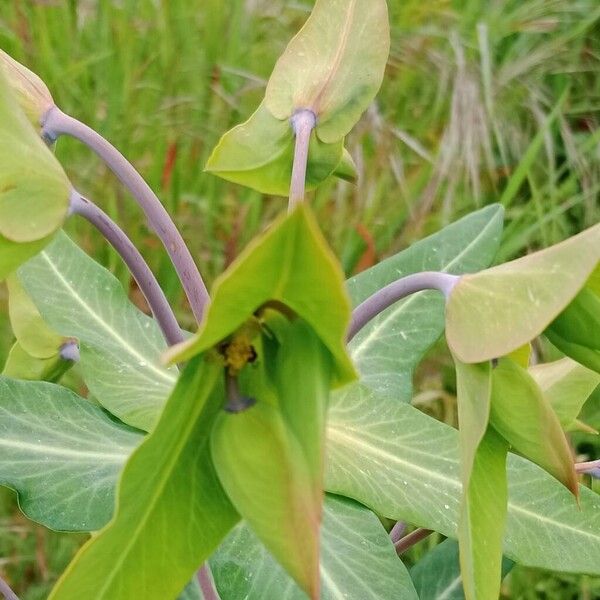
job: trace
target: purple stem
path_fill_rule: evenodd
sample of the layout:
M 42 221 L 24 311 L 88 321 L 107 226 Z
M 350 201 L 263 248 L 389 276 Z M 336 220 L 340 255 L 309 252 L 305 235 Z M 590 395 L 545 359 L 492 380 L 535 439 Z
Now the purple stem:
M 5 600 L 19 600 L 18 596 L 14 592 L 2 577 L 0 577 L 0 593 L 4 596 Z
M 577 473 L 584 474 L 582 473 L 589 474 L 595 477 L 600 478 L 600 460 L 593 460 L 595 461 L 584 462 L 575 464 L 575 468 Z
M 288 207 L 290 211 L 299 203 L 303 201 L 305 196 L 305 186 L 310 140 L 312 131 L 316 125 L 316 115 L 310 110 L 304 109 L 296 112 L 292 117 L 290 121 L 295 135 L 295 149 L 290 188 L 289 205 Z
M 96 228 L 116 250 L 126 264 L 145 298 L 168 344 L 173 345 L 183 341 L 183 335 L 171 308 L 157 280 L 137 248 L 115 222 L 99 207 L 73 190 L 71 196 L 70 213 L 82 216 Z
M 178 274 L 197 322 L 201 322 L 204 310 L 210 299 L 206 287 L 188 248 L 168 213 L 158 198 L 141 176 L 117 149 L 91 128 L 63 112 L 54 105 L 42 118 L 42 133 L 47 140 L 54 140 L 64 134 L 74 137 L 84 143 L 100 157 L 133 195 L 146 215 L 149 224 L 161 240 L 169 255 Z
M 197 571 L 197 577 L 203 596 L 204 600 L 220 600 L 220 598 L 210 569 L 207 562 Z
M 351 341 L 360 330 L 370 321 L 387 308 L 402 299 L 414 293 L 426 290 L 437 290 L 443 293 L 447 298 L 460 277 L 441 272 L 423 272 L 407 276 L 396 281 L 381 289 L 366 300 L 353 311 L 352 318 L 347 337 L 347 341 Z
M 407 526 L 405 522 L 399 520 L 394 526 L 390 532 L 390 538 L 393 544 L 395 544 L 405 535 Z
M 413 546 L 419 542 L 425 539 L 434 532 L 432 530 L 420 528 L 403 537 L 394 544 L 397 554 L 400 555 L 405 552 Z

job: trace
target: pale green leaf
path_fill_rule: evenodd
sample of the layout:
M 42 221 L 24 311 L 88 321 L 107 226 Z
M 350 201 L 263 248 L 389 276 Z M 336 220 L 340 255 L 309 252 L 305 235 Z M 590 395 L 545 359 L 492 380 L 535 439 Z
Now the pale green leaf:
M 267 86 L 265 101 L 267 107 L 275 117 L 282 120 L 289 119 L 298 109 L 310 109 L 317 117 L 317 134 L 322 141 L 331 143 L 341 140 L 353 127 L 375 96 L 381 84 L 389 52 L 390 40 L 387 6 L 385 0 L 317 0 L 309 18 L 301 30 L 291 41 L 277 63 Z
M 600 374 L 589 369 L 568 358 L 549 363 L 541 364 L 531 367 L 529 372 L 556 413 L 563 428 L 569 428 L 573 425 L 586 401 L 600 383 Z
M 349 500 L 330 496 L 325 500 L 323 525 L 321 531 L 321 600 L 380 600 L 398 598 L 404 600 L 417 600 L 418 598 L 406 569 L 398 558 L 386 532 L 377 518 L 372 512 Z M 243 598 L 247 600 L 262 600 L 273 598 L 280 600 L 305 600 L 306 596 L 276 562 L 247 526 L 240 524 L 231 533 L 210 561 L 219 593 L 224 600 Z
M 349 345 L 350 354 L 360 373 L 362 382 L 376 391 L 405 402 L 409 402 L 412 395 L 412 374 L 425 353 L 444 332 L 444 300 L 438 292 L 421 292 L 393 305 L 374 319 L 359 332 Z M 470 273 L 485 268 L 491 264 L 499 246 L 503 222 L 503 208 L 493 205 L 471 214 L 433 235 L 415 243 L 406 250 L 382 262 L 348 281 L 348 289 L 354 305 L 358 305 L 378 290 L 399 278 L 421 271 L 442 271 L 454 274 Z
M 125 461 L 142 439 L 142 434 L 114 421 L 105 412 L 66 388 L 45 382 L 25 382 L 0 377 L 0 483 L 18 491 L 20 507 L 28 517 L 53 529 L 90 531 L 102 527 L 113 513 L 116 481 Z
M 287 121 L 281 121 L 272 116 L 263 103 L 247 121 L 224 134 L 208 160 L 205 170 L 227 180 L 250 187 L 264 194 L 287 196 L 289 192 L 293 161 L 295 140 L 291 126 Z M 310 192 L 327 179 L 339 166 L 341 175 L 348 175 L 348 162 L 343 162 L 343 139 L 331 145 L 321 142 L 314 131 L 311 137 L 306 175 L 306 188 Z
M 153 427 L 168 396 L 176 381 L 177 373 L 174 368 L 168 369 L 160 364 L 160 355 L 167 347 L 155 321 L 138 310 L 128 299 L 121 285 L 113 275 L 90 258 L 65 235 L 60 233 L 54 242 L 18 271 L 19 279 L 46 322 L 63 336 L 76 337 L 81 344 L 81 365 L 85 381 L 90 390 L 102 405 L 125 422 L 141 429 L 148 430 Z
M 130 458 L 121 476 L 116 513 L 113 519 L 101 532 L 86 543 L 63 574 L 50 596 L 51 600 L 80 600 L 87 597 L 96 600 L 130 600 L 137 597 L 146 600 L 162 600 L 175 597 L 190 580 L 203 561 L 212 553 L 239 518 L 220 485 L 211 463 L 208 446 L 209 432 L 223 399 L 223 390 L 218 381 L 222 371 L 218 365 L 209 363 L 201 355 L 188 364 L 166 405 L 157 427 L 144 441 Z
M 383 516 L 435 530 L 456 539 L 461 492 L 459 465 L 458 432 L 420 412 L 415 408 L 392 399 L 379 397 L 365 387 L 352 386 L 333 395 L 328 422 L 328 459 L 326 485 L 328 491 L 354 498 Z M 505 554 L 520 563 L 551 570 L 600 574 L 600 497 L 586 488 L 580 488 L 580 507 L 574 500 L 572 495 L 550 475 L 523 458 L 509 455 L 508 464 L 509 497 L 507 526 L 504 543 Z
M 446 336 L 450 347 L 455 355 L 465 363 L 480 362 L 504 356 L 538 336 L 562 312 L 581 289 L 600 259 L 600 224 L 561 243 L 541 251 L 472 275 L 463 276 L 452 290 L 447 304 L 446 317 Z
M 46 358 L 37 358 L 27 353 L 17 340 L 13 345 L 8 355 L 2 371 L 2 375 L 12 378 L 35 381 L 40 381 L 57 382 L 68 369 L 72 367 L 74 363 L 70 360 L 62 358 L 61 354 L 57 353 L 53 356 Z

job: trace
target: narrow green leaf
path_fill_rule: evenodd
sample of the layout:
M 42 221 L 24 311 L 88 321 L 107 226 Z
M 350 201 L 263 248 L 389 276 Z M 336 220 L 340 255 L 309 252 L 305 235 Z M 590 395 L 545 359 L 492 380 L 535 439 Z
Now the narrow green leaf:
M 570 239 L 544 250 L 472 275 L 463 276 L 453 289 L 447 304 L 446 317 L 446 335 L 450 348 L 461 361 L 469 363 L 480 362 L 504 356 L 538 336 L 566 307 L 581 289 L 600 259 L 600 224 Z
M 428 552 L 410 571 L 411 576 L 420 600 L 465 600 L 459 562 L 459 551 L 458 544 L 453 540 L 447 539 Z M 510 560 L 505 558 L 502 562 L 502 577 L 506 576 L 515 564 Z
M 116 513 L 111 523 L 84 545 L 57 584 L 50 596 L 52 600 L 91 598 L 95 600 L 127 600 L 138 598 L 162 600 L 177 596 L 203 561 L 212 553 L 239 518 L 221 487 L 211 462 L 208 442 L 210 430 L 223 399 L 223 389 L 219 382 L 222 369 L 201 356 L 188 363 L 167 403 L 157 426 L 130 458 L 121 476 Z
M 546 470 L 576 495 L 578 491 L 577 479 L 572 451 L 558 419 L 548 400 L 544 396 L 535 381 L 527 371 L 509 359 L 502 358 L 493 371 L 492 398 L 490 420 L 495 429 L 511 444 L 514 449 Z
M 293 212 L 280 218 L 260 237 L 249 245 L 228 270 L 216 282 L 211 295 L 212 301 L 204 321 L 196 335 L 189 340 L 171 349 L 166 355 L 169 361 L 182 361 L 219 343 L 239 328 L 260 308 L 269 302 L 280 302 L 294 311 L 311 326 L 334 357 L 337 383 L 341 384 L 355 379 L 355 370 L 345 350 L 345 337 L 350 317 L 349 300 L 343 289 L 343 275 L 336 259 L 328 247 L 308 206 L 300 204 Z
M 529 372 L 556 413 L 563 428 L 572 428 L 585 402 L 600 383 L 600 375 L 570 359 L 566 358 L 550 363 L 537 365 L 530 368 Z
M 422 292 L 395 304 L 382 313 L 363 328 L 349 345 L 350 354 L 361 375 L 361 382 L 379 393 L 392 396 L 400 401 L 409 402 L 412 395 L 412 374 L 426 352 L 444 332 L 444 300 L 438 292 Z M 503 222 L 503 209 L 496 204 L 471 214 L 433 235 L 413 244 L 407 249 L 349 280 L 347 286 L 354 305 L 358 305 L 380 289 L 401 277 L 422 271 L 440 271 L 456 274 L 476 272 L 491 265 L 499 246 Z
M 552 343 L 563 352 L 580 363 L 600 373 L 600 295 L 594 292 L 592 288 L 586 285 L 560 315 L 550 325 L 545 334 Z
M 388 535 L 375 515 L 370 511 L 350 500 L 329 496 L 325 500 L 323 526 L 321 530 L 321 600 L 378 600 L 396 598 L 404 600 L 417 600 L 418 598 L 406 569 L 396 555 Z M 210 561 L 219 593 L 223 599 L 243 598 L 247 600 L 263 600 L 269 598 L 281 600 L 304 600 L 306 596 L 276 562 L 247 526 L 240 524 L 231 533 Z
M 265 102 L 270 112 L 280 120 L 289 119 L 298 109 L 310 109 L 317 117 L 317 135 L 324 142 L 330 143 L 338 141 L 348 134 L 375 96 L 382 82 L 390 45 L 390 35 L 386 0 L 317 0 L 309 18 L 301 30 L 292 40 L 277 63 L 267 86 Z
M 18 491 L 20 507 L 28 517 L 53 529 L 75 531 L 92 531 L 104 525 L 113 512 L 116 479 L 129 455 L 142 439 L 142 434 L 116 422 L 100 409 L 64 387 L 44 382 L 26 382 L 0 377 L 0 483 Z
M 205 170 L 227 180 L 250 187 L 264 194 L 287 196 L 289 192 L 295 143 L 292 129 L 287 121 L 281 121 L 272 116 L 263 103 L 247 121 L 224 134 L 208 160 Z M 340 166 L 343 159 L 343 139 L 331 144 L 322 143 L 313 131 L 311 138 L 306 176 L 306 187 L 308 191 L 313 190 L 330 176 Z M 346 162 L 342 167 L 342 175 L 347 173 L 348 166 Z
M 34 242 L 50 235 L 61 226 L 66 216 L 70 194 L 70 184 L 61 166 L 31 125 L 19 107 L 1 69 L 0 74 L 0 138 L 2 142 L 0 149 L 0 234 L 12 242 Z
M 456 538 L 462 488 L 459 471 L 458 432 L 420 412 L 412 406 L 376 395 L 365 386 L 354 385 L 335 393 L 332 398 L 328 422 L 326 489 L 330 492 L 354 498 L 380 515 L 438 531 L 444 535 Z M 518 456 L 508 455 L 509 503 L 504 549 L 507 556 L 522 564 L 551 570 L 600 575 L 600 500 L 597 494 L 584 487 L 580 487 L 580 507 L 575 503 L 571 494 L 551 476 L 530 462 Z
M 211 449 L 213 461 L 220 480 L 233 504 L 272 553 L 311 598 L 319 598 L 319 532 L 322 497 L 315 497 L 308 466 L 302 449 L 295 436 L 290 434 L 280 413 L 275 407 L 258 398 L 256 405 L 240 413 L 219 415 L 211 436 Z
M 141 312 L 129 301 L 125 292 L 116 278 L 83 252 L 65 234 L 59 233 L 52 244 L 21 268 L 18 273 L 21 283 L 46 322 L 63 336 L 76 337 L 81 344 L 81 365 L 85 381 L 90 390 L 102 405 L 125 422 L 140 429 L 149 430 L 153 427 L 175 383 L 177 375 L 175 368 L 168 369 L 160 364 L 160 355 L 167 347 L 155 321 Z

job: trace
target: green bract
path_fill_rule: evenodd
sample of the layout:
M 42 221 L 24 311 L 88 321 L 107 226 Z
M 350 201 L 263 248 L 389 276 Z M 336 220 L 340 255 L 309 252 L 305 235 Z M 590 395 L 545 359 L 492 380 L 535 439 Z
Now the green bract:
M 28 121 L 15 99 L 2 71 L 0 71 L 0 162 L 0 279 L 4 278 L 24 261 L 38 252 L 49 240 L 51 235 L 62 225 L 67 213 L 71 188 L 68 179 L 58 162 Z
M 319 139 L 327 143 L 339 142 L 348 134 L 375 96 L 382 82 L 390 45 L 390 37 L 386 0 L 318 0 L 305 25 L 290 43 L 276 65 L 267 86 L 265 103 L 270 112 L 280 120 L 289 119 L 297 110 L 310 109 L 317 117 L 316 133 Z
M 472 275 L 463 276 L 451 292 L 446 311 L 446 336 L 451 350 L 461 361 L 469 363 L 481 362 L 506 355 L 538 336 L 565 308 L 578 293 L 600 260 L 600 224 L 580 234 L 550 248 Z

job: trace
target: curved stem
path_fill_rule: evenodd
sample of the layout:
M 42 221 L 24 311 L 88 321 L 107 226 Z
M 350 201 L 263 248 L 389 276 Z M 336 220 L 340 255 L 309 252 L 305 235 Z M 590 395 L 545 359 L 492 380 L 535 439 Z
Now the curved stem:
M 42 120 L 42 134 L 51 141 L 64 134 L 74 137 L 84 143 L 98 155 L 129 190 L 138 202 L 147 217 L 149 225 L 160 238 L 174 265 L 182 284 L 196 320 L 200 322 L 209 299 L 206 287 L 188 248 L 169 215 L 158 198 L 141 176 L 117 149 L 91 128 L 63 112 L 54 105 L 46 114 Z
M 403 537 L 394 544 L 397 554 L 400 555 L 405 552 L 413 546 L 419 542 L 425 539 L 434 532 L 432 530 L 420 528 Z
M 595 461 L 584 462 L 575 464 L 575 468 L 577 473 L 587 473 L 600 476 L 600 460 L 593 460 Z
M 5 600 L 19 600 L 18 596 L 14 592 L 2 577 L 0 577 L 0 594 L 4 595 Z
M 357 307 L 353 312 L 347 339 L 349 341 L 370 321 L 388 307 L 414 293 L 426 290 L 437 290 L 443 293 L 447 298 L 460 277 L 440 272 L 423 272 L 407 276 L 396 281 L 381 289 Z
M 312 131 L 316 125 L 316 116 L 312 111 L 304 109 L 297 112 L 291 117 L 291 124 L 295 134 L 295 149 L 291 180 L 289 202 L 288 210 L 292 210 L 296 205 L 304 200 L 305 194 L 305 184 L 307 168 L 310 139 Z
M 98 230 L 115 249 L 125 262 L 146 300 L 168 344 L 173 345 L 183 341 L 181 330 L 170 306 L 163 292 L 154 275 L 140 253 L 124 232 L 99 207 L 73 190 L 71 197 L 70 211 L 85 218 Z
M 394 525 L 389 534 L 391 540 L 394 545 L 402 538 L 405 536 L 407 527 L 406 523 L 402 521 L 398 521 Z

